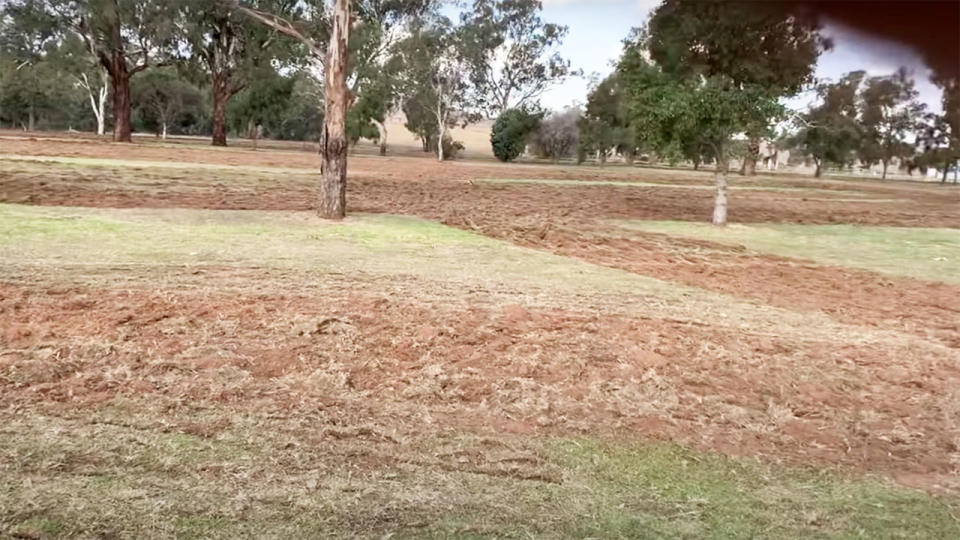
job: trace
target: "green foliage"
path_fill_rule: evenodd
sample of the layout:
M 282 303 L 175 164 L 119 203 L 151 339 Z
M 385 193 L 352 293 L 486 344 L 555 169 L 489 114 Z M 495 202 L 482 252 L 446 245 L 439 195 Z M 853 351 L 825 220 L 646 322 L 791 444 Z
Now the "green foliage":
M 902 68 L 890 76 L 874 77 L 867 79 L 861 94 L 863 135 L 859 153 L 861 160 L 867 163 L 882 162 L 885 179 L 888 165 L 893 158 L 905 158 L 914 154 L 913 146 L 907 141 L 924 114 L 924 105 L 917 101 L 918 94 L 910 74 Z
M 446 149 L 444 144 L 435 142 L 446 139 L 446 132 L 455 125 L 464 126 L 480 118 L 474 103 L 469 98 L 469 82 L 459 29 L 447 18 L 433 11 L 429 15 L 415 21 L 408 30 L 408 36 L 396 46 L 389 65 L 399 75 L 396 88 L 404 103 L 404 111 L 407 115 L 407 128 L 421 138 L 425 151 Z M 447 158 L 445 152 L 438 152 L 442 158 Z
M 956 167 L 960 157 L 960 81 L 947 81 L 943 83 L 943 93 L 942 102 L 943 112 L 939 114 L 929 113 L 924 116 L 924 121 L 920 128 L 920 132 L 918 140 L 921 152 L 915 159 L 915 165 L 924 168 L 934 167 L 940 169 L 942 174 L 941 181 L 945 182 L 950 169 Z
M 811 108 L 800 120 L 800 131 L 790 139 L 790 143 L 804 154 L 814 159 L 818 177 L 824 165 L 828 163 L 841 167 L 851 164 L 855 158 L 862 136 L 858 118 L 858 91 L 865 76 L 864 71 L 856 71 L 847 74 L 837 83 L 823 83 L 817 88 L 822 103 Z
M 423 87 L 405 97 L 402 108 L 406 120 L 405 125 L 406 129 L 415 135 L 420 140 L 424 152 L 428 152 L 435 148 L 438 135 L 438 125 L 430 111 L 425 105 L 427 101 L 427 88 Z
M 631 163 L 637 151 L 637 140 L 634 134 L 630 115 L 625 98 L 625 92 L 618 73 L 614 73 L 602 81 L 590 92 L 583 117 L 580 122 L 579 146 L 584 155 L 597 153 L 603 163 L 611 152 L 618 152 Z
M 395 96 L 394 83 L 391 76 L 386 76 L 368 81 L 364 90 L 357 98 L 348 112 L 347 121 L 347 134 L 351 143 L 355 143 L 361 138 L 373 140 L 379 140 L 380 133 L 374 123 L 384 123 L 394 104 Z
M 350 54 L 352 70 L 350 89 L 356 98 L 348 114 L 347 121 L 348 138 L 354 143 L 361 138 L 380 140 L 380 132 L 376 124 L 383 125 L 397 106 L 400 91 L 402 62 L 390 53 L 403 41 L 398 38 L 400 28 L 425 17 L 436 4 L 433 0 L 395 0 L 390 2 L 372 1 L 358 2 L 358 15 L 365 23 L 356 27 L 350 36 Z M 387 141 L 380 141 L 383 146 Z
M 764 89 L 772 96 L 793 95 L 813 80 L 814 67 L 821 50 L 832 48 L 832 43 L 820 34 L 820 27 L 816 19 L 784 14 L 781 10 L 767 8 L 758 2 L 728 1 L 667 0 L 657 8 L 649 22 L 648 50 L 653 61 L 667 73 L 683 77 L 725 77 L 736 87 L 753 86 Z
M 745 132 L 753 135 L 765 131 L 784 111 L 777 98 L 795 92 L 812 79 L 814 65 L 819 52 L 831 44 L 820 36 L 816 21 L 786 16 L 753 3 L 733 2 L 695 2 L 684 0 L 667 0 L 652 15 L 648 32 L 638 30 L 627 40 L 619 71 L 626 89 L 634 129 L 641 139 L 670 160 L 691 159 L 697 162 L 706 151 L 715 158 L 721 168 L 725 168 L 733 135 Z
M 295 82 L 293 78 L 281 76 L 271 67 L 261 67 L 249 85 L 232 100 L 228 109 L 228 114 L 231 124 L 236 131 L 243 133 L 253 127 L 260 125 L 269 133 L 274 128 L 280 124 L 283 113 L 291 99 Z
M 77 86 L 76 71 L 69 60 L 70 41 L 61 39 L 55 19 L 41 9 L 37 2 L 17 1 L 7 3 L 0 11 L 0 121 L 31 129 L 38 127 L 69 127 L 86 122 L 83 115 L 84 97 Z
M 552 85 L 571 75 L 570 64 L 556 51 L 568 31 L 565 26 L 544 22 L 539 15 L 543 4 L 538 0 L 475 0 L 471 9 L 461 16 L 460 38 L 463 53 L 467 59 L 475 101 L 490 114 L 501 114 L 511 107 L 518 108 L 528 105 Z
M 754 141 L 771 132 L 771 126 L 784 114 L 778 98 L 794 94 L 812 81 L 816 60 L 822 50 L 830 48 L 833 43 L 821 36 L 818 21 L 769 9 L 755 2 L 705 2 L 685 0 L 666 0 L 654 13 L 649 23 L 649 33 L 636 33 L 628 44 L 626 68 L 632 78 L 633 109 L 636 114 L 649 116 L 644 121 L 648 142 L 672 159 L 683 157 L 698 163 L 705 152 L 709 152 L 721 168 L 726 168 L 731 137 L 744 132 Z M 650 72 L 640 51 L 646 51 L 667 78 L 658 77 Z M 644 89 L 637 81 L 666 81 L 666 87 L 660 91 Z M 685 82 L 670 82 L 671 77 Z
M 261 67 L 249 85 L 232 100 L 228 109 L 230 124 L 235 131 L 250 137 L 257 135 L 253 130 L 262 129 L 262 135 L 279 139 L 302 140 L 317 140 L 322 130 L 321 90 L 312 77 L 298 72 L 290 75 L 280 75 L 271 67 Z
M 203 101 L 198 89 L 188 82 L 180 78 L 175 71 L 167 69 L 156 69 L 148 72 L 134 81 L 132 88 L 133 99 L 139 122 L 146 128 L 165 135 L 171 128 L 179 132 L 185 126 L 196 124 Z
M 531 112 L 521 109 L 508 109 L 499 116 L 493 126 L 491 134 L 491 142 L 494 155 L 501 161 L 505 162 L 514 160 L 522 154 L 526 146 L 528 137 L 536 130 L 542 117 L 542 113 Z

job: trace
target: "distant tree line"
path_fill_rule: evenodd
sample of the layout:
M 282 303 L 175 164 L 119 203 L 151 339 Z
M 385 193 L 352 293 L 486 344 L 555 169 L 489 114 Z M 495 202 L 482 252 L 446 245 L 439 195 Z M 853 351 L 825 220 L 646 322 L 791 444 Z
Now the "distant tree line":
M 320 140 L 323 156 L 343 156 L 347 145 L 367 137 L 387 152 L 387 118 L 403 111 L 407 129 L 441 160 L 453 157 L 462 147 L 450 133 L 484 117 L 498 118 L 490 140 L 496 157 L 508 161 L 528 150 L 546 159 L 606 160 L 616 154 L 629 163 L 641 154 L 671 163 L 714 164 L 716 185 L 715 224 L 726 223 L 728 164 L 739 157 L 742 174 L 753 174 L 765 139 L 791 146 L 814 164 L 817 176 L 827 167 L 881 164 L 884 176 L 893 162 L 914 170 L 938 169 L 945 176 L 960 160 L 960 82 L 939 76 L 935 81 L 943 90 L 943 113 L 934 115 L 918 102 L 914 81 L 906 70 L 878 78 L 854 71 L 838 81 L 815 81 L 814 72 L 819 55 L 832 47 L 816 18 L 802 11 L 790 12 L 777 3 L 665 0 L 653 12 L 647 24 L 628 35 L 614 73 L 592 85 L 584 106 L 551 113 L 540 108 L 539 99 L 549 87 L 576 73 L 557 51 L 568 29 L 542 20 L 539 0 L 475 0 L 469 3 L 435 0 L 6 0 L 0 9 L 0 126 L 94 130 L 102 134 L 112 124 L 114 141 L 130 141 L 133 130 L 208 135 L 215 146 L 227 144 L 227 134 Z M 800 115 L 786 110 L 784 99 L 815 88 L 819 102 Z M 345 159 L 338 157 L 335 167 L 344 175 Z M 336 141 L 328 138 L 330 126 L 337 128 Z M 342 200 L 344 179 L 335 190 Z
M 717 195 L 714 223 L 726 222 L 727 164 L 734 158 L 741 160 L 741 174 L 754 175 L 762 140 L 775 140 L 778 145 L 791 148 L 813 163 L 817 177 L 825 167 L 881 166 L 884 179 L 892 162 L 910 170 L 939 169 L 945 182 L 948 170 L 955 170 L 960 159 L 960 82 L 940 76 L 933 80 L 943 89 L 942 112 L 934 115 L 921 103 L 909 72 L 903 69 L 891 75 L 868 77 L 863 71 L 852 72 L 838 81 L 817 81 L 813 75 L 819 55 L 834 45 L 822 34 L 820 21 L 802 12 L 792 13 L 772 3 L 665 0 L 653 13 L 645 27 L 635 29 L 627 39 L 615 72 L 592 86 L 584 107 L 549 116 L 539 113 L 533 125 L 513 110 L 509 121 L 497 122 L 492 136 L 496 155 L 503 160 L 515 159 L 516 151 L 497 153 L 497 147 L 524 147 L 545 158 L 576 157 L 579 163 L 592 155 L 601 165 L 614 154 L 629 163 L 642 153 L 667 162 L 714 163 L 716 171 Z M 790 111 L 783 105 L 784 99 L 812 88 L 819 100 L 802 115 Z M 507 146 L 502 142 L 508 136 L 523 138 Z
M 0 11 L 0 126 L 28 129 L 73 129 L 103 133 L 112 124 L 114 140 L 129 141 L 133 130 L 210 136 L 214 145 L 226 145 L 228 134 L 294 139 L 318 139 L 323 121 L 323 76 L 334 7 L 325 0 L 7 0 Z M 451 129 L 509 109 L 534 105 L 547 88 L 572 74 L 569 64 L 557 52 L 567 28 L 541 20 L 542 3 L 536 0 L 477 0 L 459 11 L 455 21 L 441 0 L 357 0 L 352 3 L 347 82 L 349 97 L 347 132 L 352 143 L 363 137 L 380 142 L 382 152 L 387 152 L 387 117 L 403 110 L 409 130 L 421 139 L 425 151 L 433 151 L 442 159 L 456 152 L 459 145 L 450 136 Z

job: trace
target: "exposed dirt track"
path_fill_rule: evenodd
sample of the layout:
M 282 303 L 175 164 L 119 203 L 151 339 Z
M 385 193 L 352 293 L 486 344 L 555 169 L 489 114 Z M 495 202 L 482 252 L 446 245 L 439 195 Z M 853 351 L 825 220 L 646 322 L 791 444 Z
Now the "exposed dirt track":
M 9 379 L 0 404 L 27 403 L 51 407 L 93 406 L 121 395 L 159 394 L 189 402 L 215 402 L 241 408 L 268 406 L 277 411 L 318 403 L 363 402 L 373 415 L 402 415 L 424 410 L 441 425 L 493 434 L 502 432 L 568 435 L 644 436 L 680 442 L 735 455 L 758 456 L 794 463 L 842 464 L 860 470 L 892 474 L 906 484 L 956 490 L 958 390 L 960 373 L 954 360 L 911 357 L 909 351 L 872 346 L 835 347 L 835 343 L 802 342 L 671 321 L 553 310 L 533 312 L 518 306 L 494 308 L 463 302 L 433 306 L 419 301 L 330 293 L 319 296 L 276 294 L 250 296 L 67 288 L 40 291 L 9 283 L 0 287 L 0 316 L 9 352 L 0 358 L 0 371 Z

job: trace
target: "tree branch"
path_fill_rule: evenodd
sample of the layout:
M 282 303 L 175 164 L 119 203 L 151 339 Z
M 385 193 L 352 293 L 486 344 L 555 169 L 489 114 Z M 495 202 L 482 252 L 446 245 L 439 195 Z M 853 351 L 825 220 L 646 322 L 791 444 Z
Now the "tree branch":
M 237 9 L 266 26 L 296 39 L 306 46 L 312 55 L 316 57 L 325 66 L 325 50 L 321 47 L 311 38 L 298 29 L 294 24 L 283 17 L 242 4 L 236 0 L 229 0 Z

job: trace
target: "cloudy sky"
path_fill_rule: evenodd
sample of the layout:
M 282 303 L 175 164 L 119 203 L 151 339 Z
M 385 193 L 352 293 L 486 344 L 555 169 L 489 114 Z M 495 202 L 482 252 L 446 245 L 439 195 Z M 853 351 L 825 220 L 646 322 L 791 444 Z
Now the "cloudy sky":
M 562 47 L 562 54 L 571 61 L 574 68 L 582 69 L 586 76 L 581 79 L 573 79 L 549 91 L 543 98 L 543 104 L 550 108 L 562 108 L 576 102 L 585 101 L 590 75 L 595 73 L 604 76 L 612 71 L 612 64 L 620 54 L 621 40 L 627 36 L 630 29 L 643 23 L 652 9 L 659 5 L 660 0 L 544 0 L 544 20 L 569 26 L 569 33 Z M 852 70 L 864 69 L 871 75 L 883 75 L 892 73 L 902 65 L 913 71 L 921 98 L 933 110 L 940 111 L 940 91 L 929 80 L 929 72 L 920 57 L 910 50 L 837 25 L 826 25 L 826 32 L 834 38 L 836 48 L 820 57 L 816 74 L 820 78 L 835 79 Z M 791 100 L 791 107 L 804 107 L 813 97 L 808 95 Z

